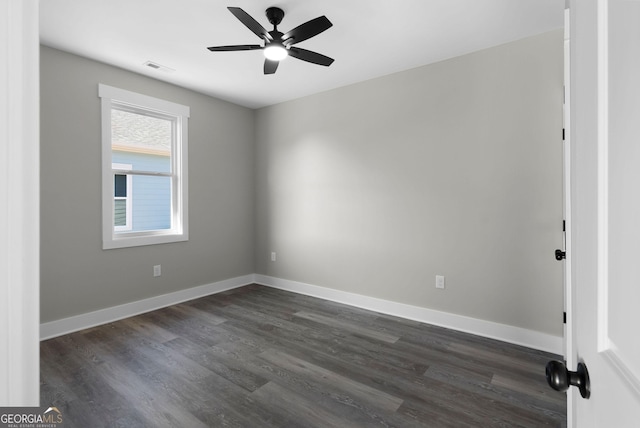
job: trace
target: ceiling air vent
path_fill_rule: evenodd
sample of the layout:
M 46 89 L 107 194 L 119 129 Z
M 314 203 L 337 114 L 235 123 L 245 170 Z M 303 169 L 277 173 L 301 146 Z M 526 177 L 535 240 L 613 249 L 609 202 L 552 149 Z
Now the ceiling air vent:
M 150 68 L 161 71 L 170 73 L 175 71 L 175 70 L 165 66 L 159 64 L 152 61 L 148 61 L 144 63 L 144 65 Z

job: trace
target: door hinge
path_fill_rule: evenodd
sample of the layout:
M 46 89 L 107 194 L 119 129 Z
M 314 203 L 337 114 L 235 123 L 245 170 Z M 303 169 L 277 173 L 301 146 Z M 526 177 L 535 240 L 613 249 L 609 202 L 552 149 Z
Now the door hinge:
M 564 142 L 565 138 L 565 128 L 563 128 L 562 131 L 562 139 Z
M 567 322 L 567 313 L 565 312 L 563 312 L 563 323 L 566 324 Z
M 566 230 L 566 222 L 567 221 L 563 220 L 562 225 L 562 231 L 565 232 Z

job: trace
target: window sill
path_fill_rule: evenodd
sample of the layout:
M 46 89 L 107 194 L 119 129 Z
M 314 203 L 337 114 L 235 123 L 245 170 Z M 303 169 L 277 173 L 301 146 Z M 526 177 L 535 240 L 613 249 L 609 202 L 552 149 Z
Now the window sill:
M 103 250 L 123 248 L 142 246 L 161 244 L 188 241 L 188 233 L 183 233 L 181 234 L 158 234 L 139 236 L 118 236 L 110 240 L 103 240 Z

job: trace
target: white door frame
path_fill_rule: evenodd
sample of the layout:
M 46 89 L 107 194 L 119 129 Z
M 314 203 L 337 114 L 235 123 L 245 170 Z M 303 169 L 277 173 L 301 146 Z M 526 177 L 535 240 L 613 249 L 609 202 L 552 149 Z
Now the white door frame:
M 564 262 L 564 306 L 565 314 L 564 337 L 564 356 L 568 367 L 575 367 L 577 363 L 573 343 L 573 318 L 569 315 L 573 313 L 572 302 L 572 245 L 571 184 L 571 107 L 571 60 L 570 56 L 571 52 L 570 9 L 565 9 L 564 24 L 564 92 L 563 115 L 563 209 L 563 216 L 565 221 L 564 234 L 564 250 L 566 255 Z M 567 394 L 567 422 L 569 427 L 573 426 L 573 414 L 568 410 L 574 408 L 572 394 Z
M 2 204 L 0 213 L 0 406 L 39 406 L 40 385 L 39 372 L 39 153 L 39 0 L 0 0 L 0 130 L 2 137 L 0 148 L 0 200 Z

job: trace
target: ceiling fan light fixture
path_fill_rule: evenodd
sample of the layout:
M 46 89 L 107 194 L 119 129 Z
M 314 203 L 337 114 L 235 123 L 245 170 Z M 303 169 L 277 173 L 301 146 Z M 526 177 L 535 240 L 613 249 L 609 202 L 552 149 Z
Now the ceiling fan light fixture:
M 264 56 L 268 59 L 274 61 L 278 61 L 282 60 L 288 56 L 288 53 L 286 49 L 282 44 L 278 43 L 271 43 L 264 48 Z

